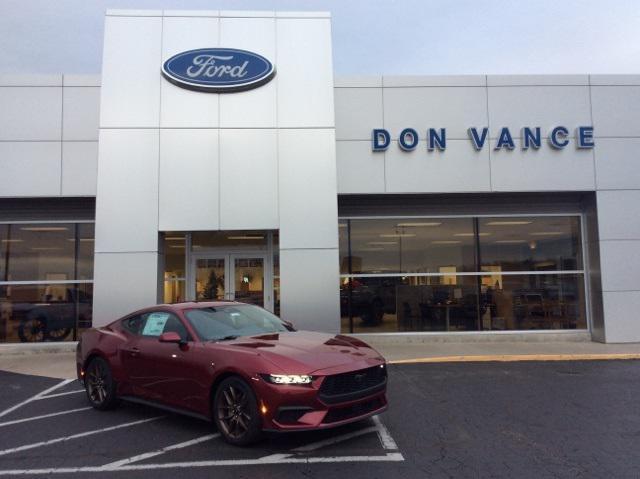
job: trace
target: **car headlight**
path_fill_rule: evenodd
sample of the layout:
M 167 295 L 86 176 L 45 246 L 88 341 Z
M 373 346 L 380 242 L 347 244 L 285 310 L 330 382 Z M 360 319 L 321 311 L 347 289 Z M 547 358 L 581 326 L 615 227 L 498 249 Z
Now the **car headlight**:
M 312 381 L 312 376 L 308 375 L 291 375 L 269 374 L 263 374 L 262 377 L 268 382 L 275 384 L 310 384 Z

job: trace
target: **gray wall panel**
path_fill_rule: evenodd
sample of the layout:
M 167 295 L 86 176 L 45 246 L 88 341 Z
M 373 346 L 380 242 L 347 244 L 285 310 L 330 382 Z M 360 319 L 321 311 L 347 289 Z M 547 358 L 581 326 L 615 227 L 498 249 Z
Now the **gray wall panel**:
M 316 291 L 320 302 L 326 306 L 310 316 L 313 329 L 338 330 L 337 204 L 332 57 L 329 15 L 314 13 L 288 15 L 241 13 L 139 12 L 108 12 L 105 33 L 97 210 L 96 250 L 101 255 L 95 265 L 113 255 L 115 262 L 128 256 L 148 270 L 140 279 L 146 285 L 128 290 L 120 285 L 113 286 L 128 307 L 151 302 L 154 294 L 150 285 L 159 272 L 152 256 L 157 256 L 159 230 L 179 230 L 280 229 L 281 270 L 295 270 L 281 280 L 282 310 L 289 315 L 298 315 L 304 300 L 296 295 L 303 284 L 306 291 Z M 224 95 L 187 91 L 174 86 L 160 76 L 161 61 L 183 50 L 222 44 L 261 53 L 274 62 L 278 71 L 274 80 L 260 88 Z M 96 325 L 106 322 L 113 296 L 108 287 L 119 278 L 108 264 L 96 266 Z M 316 248 L 327 250 L 319 271 L 302 279 L 299 257 L 292 266 L 288 249 L 308 252 L 305 258 L 315 259 Z M 336 261 L 327 261 L 327 254 Z
M 46 141 L 60 141 L 62 128 L 62 87 L 0 87 L 0 141 L 27 141 L 31 140 Z
M 281 314 L 284 319 L 292 321 L 297 328 L 302 329 L 330 332 L 334 333 L 340 331 L 339 316 L 339 257 L 337 249 L 302 249 L 288 250 L 280 250 L 281 300 Z

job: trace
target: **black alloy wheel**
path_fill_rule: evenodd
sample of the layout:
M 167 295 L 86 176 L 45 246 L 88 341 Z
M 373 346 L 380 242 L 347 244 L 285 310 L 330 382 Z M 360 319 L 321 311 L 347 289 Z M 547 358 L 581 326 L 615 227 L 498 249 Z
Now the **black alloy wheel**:
M 219 432 L 226 441 L 233 445 L 244 446 L 258 441 L 262 434 L 262 424 L 255 395 L 249 385 L 242 379 L 234 376 L 224 380 L 218 387 L 214 398 L 213 417 Z
M 107 410 L 115 407 L 117 403 L 116 390 L 116 383 L 113 379 L 110 367 L 106 360 L 96 356 L 89 364 L 85 373 L 85 387 L 88 399 L 93 407 L 100 410 Z
M 18 334 L 21 342 L 44 342 L 47 338 L 47 328 L 46 321 L 40 317 L 30 317 L 21 322 L 18 329 Z

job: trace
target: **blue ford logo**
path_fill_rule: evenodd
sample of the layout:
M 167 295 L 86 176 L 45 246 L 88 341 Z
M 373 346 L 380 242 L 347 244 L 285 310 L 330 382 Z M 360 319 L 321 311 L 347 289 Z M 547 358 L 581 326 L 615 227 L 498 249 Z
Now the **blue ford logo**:
M 172 83 L 180 87 L 193 90 L 218 93 L 244 91 L 258 87 L 270 81 L 275 75 L 275 67 L 270 61 L 258 54 L 243 50 L 227 48 L 205 48 L 182 52 L 173 56 L 164 63 L 162 69 L 163 76 Z

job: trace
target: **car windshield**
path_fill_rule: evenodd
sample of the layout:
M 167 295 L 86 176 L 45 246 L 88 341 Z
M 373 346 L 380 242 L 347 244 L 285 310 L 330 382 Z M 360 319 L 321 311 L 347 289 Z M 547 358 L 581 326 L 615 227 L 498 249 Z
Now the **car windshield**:
M 234 339 L 241 336 L 247 336 L 281 332 L 288 331 L 282 321 L 276 316 L 262 308 L 252 305 L 224 305 L 226 306 L 200 308 L 188 310 L 185 314 L 186 318 L 196 331 L 199 337 L 205 341 L 216 341 L 228 339 Z

